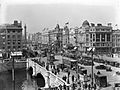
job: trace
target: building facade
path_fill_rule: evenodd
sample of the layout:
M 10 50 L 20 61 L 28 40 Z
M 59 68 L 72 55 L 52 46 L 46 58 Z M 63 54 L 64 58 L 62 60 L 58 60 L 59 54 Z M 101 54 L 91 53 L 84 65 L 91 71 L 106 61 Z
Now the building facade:
M 117 53 L 120 52 L 120 30 L 118 28 L 117 30 L 113 30 L 112 40 L 113 44 L 113 53 Z
M 63 45 L 66 45 L 70 43 L 70 31 L 67 25 L 65 25 L 65 27 L 63 29 Z
M 101 24 L 97 24 L 97 26 L 94 26 L 96 25 L 92 23 L 90 27 L 89 22 L 86 21 L 84 22 L 83 23 L 84 26 L 86 23 L 87 27 L 85 27 L 86 37 L 86 49 L 90 47 L 95 47 L 96 54 L 97 53 L 104 54 L 104 53 L 106 54 L 110 53 L 108 54 L 112 53 L 112 29 L 111 25 L 105 26 L 104 26 Z
M 6 24 L 0 25 L 0 49 L 2 49 L 6 51 L 10 51 L 21 50 L 22 48 L 22 29 L 23 31 L 22 27 L 22 23 L 20 22 L 19 24 L 18 21 L 14 21 L 14 23 L 12 24 Z

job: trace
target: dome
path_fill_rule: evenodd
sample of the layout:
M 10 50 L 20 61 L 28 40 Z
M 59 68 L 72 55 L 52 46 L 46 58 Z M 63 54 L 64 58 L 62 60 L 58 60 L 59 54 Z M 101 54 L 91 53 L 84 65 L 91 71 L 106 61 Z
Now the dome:
M 83 26 L 87 26 L 85 25 L 89 26 L 89 22 L 86 20 L 85 20 L 82 25 Z

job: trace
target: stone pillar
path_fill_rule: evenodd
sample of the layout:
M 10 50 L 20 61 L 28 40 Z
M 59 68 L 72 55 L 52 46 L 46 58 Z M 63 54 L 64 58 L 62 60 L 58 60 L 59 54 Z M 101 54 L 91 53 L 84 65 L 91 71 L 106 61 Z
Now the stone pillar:
M 107 34 L 105 34 L 105 42 L 107 42 Z
M 100 43 L 102 39 L 101 34 L 100 33 Z
M 112 42 L 112 34 L 110 34 L 110 42 Z

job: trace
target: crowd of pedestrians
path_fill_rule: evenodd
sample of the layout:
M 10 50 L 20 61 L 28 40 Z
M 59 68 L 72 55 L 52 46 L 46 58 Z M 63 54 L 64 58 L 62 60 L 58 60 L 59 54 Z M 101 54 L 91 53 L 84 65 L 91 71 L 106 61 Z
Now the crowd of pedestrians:
M 67 72 L 67 75 L 62 74 L 64 75 L 62 75 L 62 79 L 69 84 L 71 85 L 69 86 L 64 85 L 66 84 L 62 85 L 60 83 L 59 87 L 55 87 L 50 89 L 51 90 L 83 90 L 80 88 L 85 88 L 87 90 L 91 90 L 91 85 L 86 83 L 87 84 L 81 84 L 79 73 L 76 79 L 76 76 L 72 75 L 69 69 Z M 51 64 L 46 63 L 43 61 L 33 60 L 43 67 L 47 68 L 45 69 L 49 71 L 50 71 L 56 75 L 60 75 L 61 71 L 63 74 L 64 72 L 65 74 L 64 69 L 61 68 L 54 64 L 50 65 Z M 94 84 L 94 90 L 96 90 L 96 84 Z M 72 82 L 71 84 L 70 82 L 70 78 Z M 99 72 L 96 74 L 100 74 L 100 72 Z

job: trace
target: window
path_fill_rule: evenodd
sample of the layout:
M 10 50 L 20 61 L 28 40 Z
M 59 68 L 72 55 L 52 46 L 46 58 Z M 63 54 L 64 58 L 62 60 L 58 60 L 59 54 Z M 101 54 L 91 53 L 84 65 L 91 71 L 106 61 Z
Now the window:
M 2 36 L 3 39 L 5 39 L 5 36 Z
M 15 30 L 13 30 L 13 33 L 15 33 Z
M 17 38 L 21 38 L 21 35 L 18 35 Z
M 92 31 L 92 28 L 89 30 Z
M 95 46 L 95 43 L 93 43 L 93 46 Z
M 7 48 L 10 49 L 12 47 L 8 46 Z
M 10 44 L 10 42 L 7 43 Z
M 21 40 L 18 40 L 18 42 L 21 42 Z
M 7 40 L 7 42 L 11 42 L 11 40 Z
M 95 41 L 95 34 L 93 34 L 93 41 Z
M 15 44 L 15 42 L 12 43 Z
M 5 44 L 5 42 L 2 43 Z
M 107 41 L 110 41 L 110 34 L 107 34 Z
M 13 35 L 12 38 L 15 38 L 15 35 Z
M 7 38 L 10 38 L 10 35 L 7 35 Z
M 96 46 L 100 46 L 100 43 L 96 43 Z
M 101 34 L 101 41 L 105 41 L 105 34 L 103 34 L 105 33 Z
M 100 41 L 100 34 L 96 34 L 96 41 Z
M 89 37 L 89 34 L 86 34 L 86 37 Z
M 100 31 L 100 29 L 96 29 L 96 31 Z
M 18 30 L 17 32 L 20 33 L 22 31 Z
M 90 41 L 89 40 L 89 38 L 86 38 L 86 42 Z
M 101 29 L 101 31 L 105 31 L 105 29 Z
M 13 46 L 14 50 L 16 47 L 17 46 Z
M 18 48 L 21 48 L 21 46 L 18 46 Z
M 92 38 L 92 34 L 90 34 L 90 38 Z
M 105 43 L 102 43 L 101 46 L 105 46 Z
M 18 44 L 21 44 L 19 41 Z
M 10 33 L 10 31 L 7 32 Z

